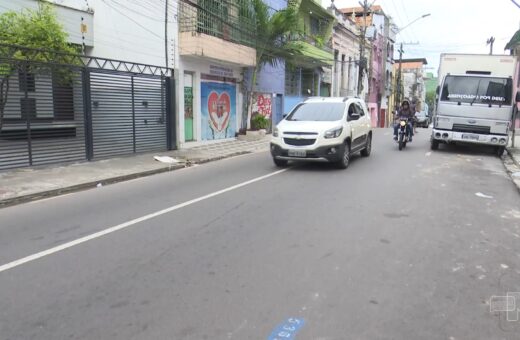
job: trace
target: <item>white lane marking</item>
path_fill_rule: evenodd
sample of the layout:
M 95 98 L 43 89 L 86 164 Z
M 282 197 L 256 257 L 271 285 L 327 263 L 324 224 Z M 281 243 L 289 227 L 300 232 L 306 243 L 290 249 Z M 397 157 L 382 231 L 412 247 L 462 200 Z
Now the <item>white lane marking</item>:
M 0 273 L 16 267 L 56 253 L 67 249 L 86 242 L 129 227 L 133 225 L 137 224 L 191 205 L 214 197 L 243 187 L 263 180 L 287 171 L 290 168 L 286 168 L 240 183 L 218 191 L 190 200 L 158 211 L 123 223 L 100 231 L 77 239 L 57 246 L 22 258 L 0 266 Z

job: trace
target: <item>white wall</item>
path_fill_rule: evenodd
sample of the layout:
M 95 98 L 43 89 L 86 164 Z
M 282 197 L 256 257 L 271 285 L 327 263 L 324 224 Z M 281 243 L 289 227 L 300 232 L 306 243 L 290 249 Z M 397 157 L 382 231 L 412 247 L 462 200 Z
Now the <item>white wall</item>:
M 165 40 L 164 6 L 159 2 L 153 5 L 154 2 L 114 0 L 109 1 L 95 0 L 89 0 L 89 4 L 94 11 L 94 25 L 96 32 L 94 40 L 94 47 L 89 54 L 105 58 L 124 60 L 138 63 L 162 66 L 166 66 L 165 49 Z M 173 54 L 173 46 L 175 27 L 173 22 L 177 20 L 171 7 L 169 13 L 170 18 L 168 26 L 168 44 L 169 66 L 171 67 L 174 59 Z M 75 0 L 62 0 L 66 2 Z

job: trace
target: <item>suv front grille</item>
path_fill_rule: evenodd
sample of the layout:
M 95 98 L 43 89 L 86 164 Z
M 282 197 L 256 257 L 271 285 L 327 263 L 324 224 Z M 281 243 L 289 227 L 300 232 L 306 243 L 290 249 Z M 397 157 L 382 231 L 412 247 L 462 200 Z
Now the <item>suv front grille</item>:
M 488 126 L 467 125 L 465 124 L 453 124 L 453 131 L 461 132 L 465 132 L 481 134 L 490 134 L 490 129 L 492 129 Z
M 315 143 L 316 139 L 302 139 L 288 138 L 284 138 L 284 142 L 289 145 L 298 146 L 307 146 L 312 145 Z
M 285 135 L 313 135 L 315 136 L 319 134 L 316 132 L 284 132 Z

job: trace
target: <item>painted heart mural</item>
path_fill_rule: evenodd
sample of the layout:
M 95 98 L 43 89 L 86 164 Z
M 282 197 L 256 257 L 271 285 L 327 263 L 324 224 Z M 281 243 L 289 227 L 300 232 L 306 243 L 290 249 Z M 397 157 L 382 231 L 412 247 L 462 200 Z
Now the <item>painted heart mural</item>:
M 208 97 L 208 110 L 210 127 L 216 132 L 222 132 L 228 127 L 230 119 L 231 109 L 231 100 L 229 95 L 226 91 L 219 94 L 213 90 Z
M 211 140 L 231 138 L 235 137 L 237 119 L 236 116 L 236 84 L 223 82 L 211 81 L 201 81 L 201 119 L 202 127 L 201 135 L 203 140 Z

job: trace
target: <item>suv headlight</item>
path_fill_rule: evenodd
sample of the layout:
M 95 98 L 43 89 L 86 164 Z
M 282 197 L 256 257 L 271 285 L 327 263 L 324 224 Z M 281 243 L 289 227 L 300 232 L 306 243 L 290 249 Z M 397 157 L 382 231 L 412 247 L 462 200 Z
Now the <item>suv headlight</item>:
M 272 134 L 273 137 L 278 137 L 279 135 L 279 131 L 277 127 L 275 127 Z
M 340 136 L 343 130 L 343 127 L 339 127 L 337 128 L 331 129 L 326 131 L 324 135 L 324 137 L 328 139 L 332 138 L 336 138 Z

